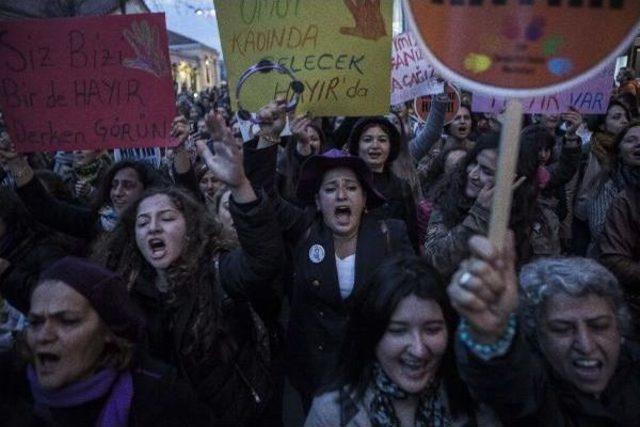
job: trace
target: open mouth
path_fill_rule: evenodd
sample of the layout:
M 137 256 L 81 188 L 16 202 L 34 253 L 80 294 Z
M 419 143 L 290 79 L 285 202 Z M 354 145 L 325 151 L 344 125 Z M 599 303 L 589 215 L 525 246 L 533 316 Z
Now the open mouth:
M 163 257 L 166 253 L 166 246 L 165 242 L 161 239 L 157 238 L 153 238 L 148 241 L 148 245 L 151 253 L 151 257 L 154 259 L 159 259 Z
M 55 368 L 56 364 L 60 361 L 60 357 L 56 354 L 47 352 L 37 352 L 36 357 L 39 367 L 40 365 L 41 371 L 45 372 L 50 371 Z
M 419 378 L 423 376 L 427 373 L 428 367 L 428 360 L 408 359 L 401 359 L 400 364 L 402 368 L 404 373 L 410 377 Z
M 572 361 L 572 364 L 578 375 L 585 378 L 590 379 L 599 378 L 603 365 L 601 361 L 593 359 L 580 358 Z
M 368 155 L 371 159 L 380 159 L 383 155 L 384 154 L 380 151 L 370 151 L 369 150 Z
M 352 212 L 350 207 L 346 206 L 338 206 L 337 208 L 336 206 L 334 213 L 338 224 L 343 225 L 347 225 L 350 223 L 351 217 Z

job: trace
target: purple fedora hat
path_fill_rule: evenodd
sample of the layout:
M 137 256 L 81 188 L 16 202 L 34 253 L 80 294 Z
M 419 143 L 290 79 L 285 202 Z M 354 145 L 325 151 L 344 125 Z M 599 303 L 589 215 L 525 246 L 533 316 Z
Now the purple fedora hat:
M 297 198 L 306 204 L 311 204 L 315 203 L 315 197 L 319 189 L 324 174 L 329 170 L 340 167 L 345 167 L 353 170 L 367 195 L 366 206 L 369 209 L 374 209 L 385 202 L 385 198 L 373 187 L 373 176 L 371 171 L 365 162 L 360 157 L 354 156 L 344 151 L 336 149 L 331 149 L 319 155 L 315 155 L 310 158 L 302 165 L 297 190 Z

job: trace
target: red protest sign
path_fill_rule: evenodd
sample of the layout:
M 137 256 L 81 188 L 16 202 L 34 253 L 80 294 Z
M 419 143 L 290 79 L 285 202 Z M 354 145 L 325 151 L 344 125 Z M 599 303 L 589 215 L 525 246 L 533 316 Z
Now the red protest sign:
M 452 122 L 457 114 L 461 103 L 461 99 L 459 91 L 454 86 L 448 83 L 444 87 L 444 93 L 447 93 L 448 101 L 445 111 L 445 124 L 448 124 Z M 424 123 L 426 120 L 431 107 L 432 98 L 437 95 L 426 95 L 414 99 L 414 109 L 416 117 L 419 121 Z
M 0 105 L 8 131 L 18 150 L 22 152 L 85 149 L 103 149 L 121 147 L 146 147 L 168 145 L 170 141 L 171 122 L 175 113 L 175 105 L 164 14 L 140 14 L 131 15 L 0 22 Z
M 458 82 L 464 87 L 491 95 L 514 97 L 544 95 L 564 90 L 596 74 L 600 67 L 610 62 L 632 42 L 639 29 L 640 1 L 634 0 L 404 0 L 405 9 L 414 26 L 414 31 L 425 47 L 427 55 L 444 77 Z

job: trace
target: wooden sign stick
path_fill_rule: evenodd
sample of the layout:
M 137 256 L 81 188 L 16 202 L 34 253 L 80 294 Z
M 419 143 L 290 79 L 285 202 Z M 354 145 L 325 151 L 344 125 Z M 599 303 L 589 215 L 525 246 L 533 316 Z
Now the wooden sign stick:
M 500 151 L 497 169 L 497 178 L 494 190 L 492 206 L 492 211 L 489 230 L 489 239 L 498 250 L 503 248 L 510 216 L 512 201 L 512 194 L 520 141 L 520 133 L 522 125 L 522 114 L 523 108 L 521 102 L 517 99 L 510 99 L 507 104 L 505 115 L 505 121 L 501 132 Z

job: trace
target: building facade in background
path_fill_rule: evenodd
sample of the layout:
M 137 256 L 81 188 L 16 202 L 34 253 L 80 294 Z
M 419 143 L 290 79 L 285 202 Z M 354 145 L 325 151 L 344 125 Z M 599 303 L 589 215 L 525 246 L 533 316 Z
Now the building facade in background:
M 221 81 L 220 64 L 220 53 L 215 49 L 187 37 L 169 30 L 168 33 L 170 58 L 176 89 L 178 93 L 185 91 L 196 92 L 215 86 L 219 86 Z

